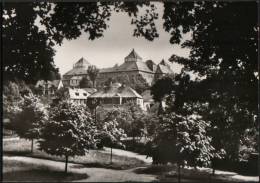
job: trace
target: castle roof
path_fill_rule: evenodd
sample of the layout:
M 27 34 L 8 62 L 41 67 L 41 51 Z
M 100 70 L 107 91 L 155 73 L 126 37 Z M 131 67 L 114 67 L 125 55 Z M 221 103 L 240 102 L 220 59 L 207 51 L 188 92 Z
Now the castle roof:
M 70 70 L 63 75 L 83 75 L 87 74 L 87 70 L 88 66 L 92 65 L 86 60 L 86 59 L 82 57 L 81 59 L 76 62 L 73 66 L 73 69 Z
M 134 48 L 129 54 L 129 55 L 125 57 L 125 59 L 130 58 L 139 59 L 143 59 L 135 52 Z
M 86 59 L 82 57 L 82 58 L 75 63 L 73 67 L 74 68 L 75 68 L 78 67 L 76 68 L 81 67 L 86 67 L 90 66 L 90 64 Z

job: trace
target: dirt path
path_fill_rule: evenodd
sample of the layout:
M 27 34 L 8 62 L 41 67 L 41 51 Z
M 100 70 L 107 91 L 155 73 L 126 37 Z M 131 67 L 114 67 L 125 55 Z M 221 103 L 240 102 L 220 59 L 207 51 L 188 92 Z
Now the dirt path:
M 132 172 L 132 170 L 116 170 L 101 168 L 89 168 L 81 167 L 77 164 L 69 163 L 69 170 L 70 172 L 85 173 L 89 176 L 89 178 L 81 180 L 77 180 L 77 182 L 123 182 L 128 181 L 147 182 L 155 181 L 157 180 L 155 175 L 139 174 Z M 18 162 L 21 162 L 31 164 L 49 166 L 61 171 L 63 171 L 65 166 L 63 162 L 58 162 L 54 161 L 28 157 L 14 156 L 4 156 L 2 161 L 9 160 L 14 160 Z
M 143 161 L 148 164 L 151 164 L 152 162 L 152 158 L 150 157 L 146 158 L 146 155 L 143 155 L 129 151 L 124 150 L 120 149 L 114 149 L 113 147 L 112 152 L 113 154 L 123 156 L 131 157 L 139 159 Z M 109 153 L 110 155 L 110 148 L 107 148 L 105 147 L 103 152 L 105 153 Z

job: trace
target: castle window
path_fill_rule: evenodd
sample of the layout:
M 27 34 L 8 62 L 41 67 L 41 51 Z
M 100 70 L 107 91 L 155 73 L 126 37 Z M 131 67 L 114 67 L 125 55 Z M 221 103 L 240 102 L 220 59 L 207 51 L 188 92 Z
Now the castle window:
M 74 94 L 77 96 L 79 96 L 79 93 L 77 92 Z

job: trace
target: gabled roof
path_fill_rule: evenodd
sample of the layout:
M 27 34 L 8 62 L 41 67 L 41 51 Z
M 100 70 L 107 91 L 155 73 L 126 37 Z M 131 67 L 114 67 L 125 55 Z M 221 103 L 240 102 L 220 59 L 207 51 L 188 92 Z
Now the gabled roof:
M 53 80 L 52 83 L 55 87 L 59 87 L 60 82 L 62 85 L 62 80 Z
M 156 73 L 170 74 L 174 72 L 172 70 L 169 66 L 161 65 L 163 64 L 158 64 L 157 66 Z
M 94 93 L 88 97 L 91 98 L 110 98 L 114 97 L 131 98 L 142 98 L 142 96 L 135 91 L 135 90 L 128 86 L 122 86 L 121 84 L 115 83 L 110 87 L 108 88 L 104 88 L 104 89 Z
M 83 89 L 75 89 L 69 88 L 69 98 L 72 99 L 87 99 L 87 97 L 91 94 L 87 92 Z
M 100 73 L 115 72 L 118 72 L 123 71 L 121 72 L 130 71 L 138 70 L 141 71 L 150 72 L 154 73 L 156 71 L 154 70 L 155 71 L 150 70 L 145 62 L 124 62 L 124 63 L 116 67 L 102 69 L 101 68 Z
M 82 57 L 82 58 L 77 61 L 73 66 L 73 68 L 83 67 L 87 67 L 91 65 L 90 64 L 86 59 Z
M 35 86 L 37 88 L 41 86 L 44 87 L 46 86 L 46 83 L 48 88 L 53 87 L 54 87 L 58 88 L 61 81 L 62 82 L 61 80 L 55 80 L 51 81 L 47 80 L 49 81 L 40 80 L 38 81 L 37 82 Z
M 87 61 L 87 60 L 82 57 L 82 58 L 73 65 L 73 69 L 70 70 L 63 75 L 83 75 L 87 74 L 87 70 L 88 66 L 92 65 Z
M 152 60 L 148 60 L 145 62 L 148 68 L 154 72 L 155 72 L 155 71 L 157 67 L 157 66 Z
M 141 57 L 136 53 L 134 49 L 129 53 L 129 55 L 124 58 L 129 58 L 142 59 L 142 57 Z

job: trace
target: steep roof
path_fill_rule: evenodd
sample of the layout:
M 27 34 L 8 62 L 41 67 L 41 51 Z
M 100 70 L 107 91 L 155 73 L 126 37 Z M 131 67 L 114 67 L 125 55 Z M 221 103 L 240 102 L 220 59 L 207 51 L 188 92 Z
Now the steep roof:
M 92 65 L 87 61 L 87 60 L 82 57 L 81 59 L 76 62 L 73 66 L 73 69 L 70 70 L 63 75 L 81 75 L 85 74 L 83 75 L 87 74 L 87 70 L 88 66 Z
M 167 74 L 168 73 L 169 74 L 173 73 L 172 69 L 168 66 L 160 64 L 157 65 L 156 73 L 160 73 Z
M 73 66 L 73 68 L 80 67 L 86 67 L 90 66 L 90 64 L 86 59 L 82 57 L 82 58 L 77 61 Z
M 142 59 L 142 57 L 141 57 L 136 53 L 134 49 L 132 49 L 132 50 L 129 54 L 129 55 L 125 57 L 125 59 L 129 58 Z
M 103 69 L 100 70 L 100 73 L 113 72 L 118 72 L 122 71 L 123 72 L 128 71 L 132 71 L 136 70 L 148 72 L 153 73 L 156 71 L 154 70 L 155 71 L 150 70 L 145 62 L 124 62 L 124 63 L 116 67 L 107 68 Z
M 115 83 L 112 86 L 106 89 L 101 90 L 89 96 L 89 98 L 109 98 L 114 97 L 131 98 L 142 98 L 142 96 L 135 91 L 135 90 L 128 86 L 122 86 L 121 84 Z

